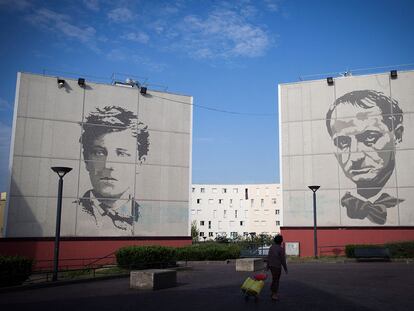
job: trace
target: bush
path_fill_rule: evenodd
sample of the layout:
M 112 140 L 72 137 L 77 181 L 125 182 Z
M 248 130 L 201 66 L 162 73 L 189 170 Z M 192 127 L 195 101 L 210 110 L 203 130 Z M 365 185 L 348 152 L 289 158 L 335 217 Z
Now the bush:
M 345 252 L 346 256 L 350 258 L 354 258 L 355 256 L 354 252 L 355 248 L 371 248 L 384 247 L 389 248 L 392 258 L 414 258 L 414 241 L 407 241 L 405 242 L 395 242 L 378 245 L 370 244 L 354 244 L 345 246 Z
M 131 246 L 127 247 L 124 247 L 117 250 L 116 254 L 117 263 L 119 267 L 131 269 L 161 268 L 167 267 L 175 264 L 176 258 L 176 249 L 170 247 L 156 246 Z
M 33 260 L 20 256 L 0 256 L 0 287 L 5 286 L 10 286 L 21 285 L 31 275 L 33 263 Z
M 194 245 L 177 249 L 177 260 L 190 261 L 216 260 L 223 260 L 239 258 L 240 252 L 240 248 L 237 244 L 207 243 L 203 243 Z
M 401 242 L 387 243 L 383 245 L 388 248 L 389 248 L 391 253 L 391 257 L 396 258 L 414 258 L 414 241 L 407 241 L 405 242 Z

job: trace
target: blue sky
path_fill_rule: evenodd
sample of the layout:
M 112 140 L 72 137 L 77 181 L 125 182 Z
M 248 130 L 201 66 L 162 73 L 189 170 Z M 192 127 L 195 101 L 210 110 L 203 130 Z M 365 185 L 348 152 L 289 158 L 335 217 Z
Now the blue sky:
M 70 72 L 109 79 L 113 72 L 125 73 L 147 79 L 151 87 L 165 86 L 172 92 L 192 95 L 196 105 L 209 107 L 238 114 L 221 112 L 195 107 L 193 121 L 193 183 L 266 183 L 279 182 L 277 92 L 278 83 L 298 81 L 300 76 L 330 72 L 342 72 L 348 69 L 365 68 L 414 63 L 414 1 L 382 1 L 378 0 L 354 1 L 291 1 L 287 0 L 193 1 L 126 1 L 88 0 L 58 1 L 0 0 L 0 191 L 7 191 L 8 158 L 17 71 L 40 73 Z

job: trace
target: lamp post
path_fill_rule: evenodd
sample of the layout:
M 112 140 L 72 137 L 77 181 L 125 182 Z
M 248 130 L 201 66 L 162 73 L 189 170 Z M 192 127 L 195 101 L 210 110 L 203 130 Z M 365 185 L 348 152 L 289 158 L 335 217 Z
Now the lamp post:
M 308 186 L 308 188 L 312 190 L 313 194 L 313 207 L 314 225 L 314 257 L 316 258 L 318 257 L 317 252 L 317 223 L 316 204 L 316 191 L 321 187 L 317 185 Z
M 58 271 L 59 249 L 60 235 L 61 215 L 62 203 L 63 181 L 63 177 L 73 169 L 69 167 L 51 167 L 52 170 L 57 173 L 59 177 L 58 196 L 57 206 L 56 221 L 56 227 L 55 236 L 54 251 L 53 274 L 52 281 L 57 281 Z

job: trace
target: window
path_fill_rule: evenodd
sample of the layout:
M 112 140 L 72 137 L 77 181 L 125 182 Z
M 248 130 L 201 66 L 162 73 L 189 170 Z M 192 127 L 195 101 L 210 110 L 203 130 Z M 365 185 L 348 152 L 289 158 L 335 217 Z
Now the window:
M 260 213 L 258 209 L 255 209 L 254 212 L 254 214 L 259 215 L 257 214 L 261 214 Z
M 244 210 L 244 217 L 247 218 L 248 218 L 248 210 Z
M 243 199 L 240 199 L 240 207 L 243 207 Z
M 235 218 L 239 217 L 238 216 L 238 211 L 237 210 L 233 211 L 235 212 Z
M 204 226 L 204 221 L 200 221 L 200 226 Z
M 280 226 L 280 221 L 278 219 L 276 222 L 276 226 Z
M 229 223 L 229 227 L 233 228 L 235 223 L 234 221 L 230 221 Z
M 209 199 L 208 202 L 209 204 L 213 204 L 214 202 L 214 200 L 213 199 Z
M 201 209 L 197 209 L 197 214 L 201 214 Z
M 218 229 L 222 229 L 222 221 L 218 221 Z
M 245 199 L 248 200 L 248 188 L 245 188 Z
M 269 214 L 269 210 L 265 209 L 267 210 L 264 210 L 264 214 L 267 215 Z
M 276 209 L 275 212 L 276 215 L 279 215 L 280 214 L 280 210 L 278 209 Z
M 209 232 L 209 237 L 213 237 L 213 232 Z
M 200 232 L 199 235 L 201 237 L 205 236 L 204 235 L 204 232 Z
M 222 192 L 223 194 L 227 193 L 227 189 L 226 188 L 222 188 Z
M 264 199 L 261 199 L 261 207 L 264 207 Z
M 211 229 L 211 221 L 208 221 L 208 229 Z
M 220 204 L 222 204 L 223 200 L 224 199 L 219 199 L 218 202 Z
M 192 215 L 195 215 L 196 211 L 197 210 L 192 209 L 191 212 Z
M 217 218 L 217 210 L 213 210 L 213 217 L 214 219 Z
M 237 194 L 238 192 L 238 188 L 233 188 L 233 193 Z
M 226 218 L 227 213 L 226 209 L 225 211 L 224 209 L 223 218 Z
M 240 221 L 240 226 L 243 226 L 244 224 L 244 222 L 242 221 Z
M 276 204 L 277 202 L 276 198 L 272 198 L 272 204 Z
M 258 188 L 256 188 L 256 195 L 259 196 L 260 194 L 260 189 Z
M 231 232 L 230 235 L 232 238 L 237 238 L 238 235 L 237 232 Z
M 266 226 L 266 221 L 264 219 L 262 222 L 261 220 L 261 225 L 264 226 Z
M 269 188 L 265 188 L 266 197 L 267 196 L 269 196 Z
M 250 204 L 253 209 L 254 203 L 254 199 L 251 199 Z
M 217 193 L 217 188 L 212 188 L 212 193 Z
M 195 191 L 195 188 L 193 186 L 192 188 L 192 193 L 196 192 Z
M 230 199 L 229 203 L 230 207 L 232 207 L 233 201 L 233 199 Z
M 200 192 L 202 193 L 205 193 L 205 188 L 200 188 Z

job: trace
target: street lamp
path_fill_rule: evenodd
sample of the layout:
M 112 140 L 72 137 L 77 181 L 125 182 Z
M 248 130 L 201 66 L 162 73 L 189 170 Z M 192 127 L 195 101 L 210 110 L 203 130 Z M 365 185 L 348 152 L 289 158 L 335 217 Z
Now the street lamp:
M 52 170 L 57 173 L 59 177 L 58 198 L 57 204 L 56 225 L 54 251 L 53 274 L 52 281 L 57 281 L 58 271 L 59 249 L 60 235 L 61 215 L 62 203 L 63 181 L 63 177 L 73 169 L 69 167 L 51 167 Z
M 321 187 L 317 185 L 308 186 L 308 188 L 312 190 L 313 194 L 313 207 L 314 225 L 314 257 L 317 258 L 317 224 L 316 205 L 316 191 Z

